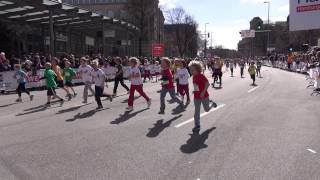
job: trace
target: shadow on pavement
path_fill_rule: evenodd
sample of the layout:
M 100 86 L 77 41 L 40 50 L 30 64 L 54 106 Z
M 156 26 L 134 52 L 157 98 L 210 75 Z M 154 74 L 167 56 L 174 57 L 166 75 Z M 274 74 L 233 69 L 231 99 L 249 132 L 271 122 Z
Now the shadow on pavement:
M 103 108 L 105 109 L 97 110 L 91 110 L 87 112 L 83 113 L 79 113 L 72 118 L 71 119 L 67 119 L 66 122 L 73 122 L 80 119 L 85 119 L 91 117 L 97 113 L 98 112 L 109 109 L 110 108 Z
M 138 111 L 132 113 L 132 111 L 126 111 L 125 113 L 120 115 L 120 117 L 109 123 L 112 124 L 116 124 L 118 125 L 127 121 L 134 117 L 140 113 L 141 113 L 149 109 L 150 108 L 148 108 Z
M 196 152 L 202 149 L 204 149 L 208 147 L 209 146 L 205 144 L 205 142 L 208 138 L 210 133 L 214 130 L 216 129 L 216 126 L 205 131 L 201 134 L 196 133 L 190 134 L 190 138 L 187 140 L 186 144 L 182 145 L 180 148 L 181 152 L 188 154 L 191 154 Z
M 149 131 L 147 135 L 146 136 L 150 138 L 154 138 L 158 136 L 162 131 L 171 126 L 172 122 L 173 122 L 182 117 L 182 115 L 178 115 L 180 116 L 177 116 L 171 119 L 164 123 L 163 124 L 163 119 L 161 120 L 159 120 L 155 123 L 153 128 L 149 128 Z
M 57 114 L 61 114 L 70 112 L 75 111 L 85 106 L 92 104 L 93 103 L 87 103 L 89 104 L 85 104 L 73 107 L 66 109 L 61 110 L 56 113 Z
M 35 113 L 44 111 L 48 109 L 48 107 L 44 105 L 40 106 L 37 106 L 39 107 L 32 109 L 34 110 L 30 110 L 24 113 L 19 113 L 15 116 L 21 116 Z
M 8 107 L 19 103 L 10 103 L 12 104 L 0 105 L 0 108 L 3 108 Z
M 124 100 L 120 103 L 128 103 L 128 99 Z M 135 96 L 134 99 L 135 100 L 139 99 L 141 96 Z
M 187 105 L 179 105 L 175 108 L 172 110 L 172 115 L 177 115 L 182 113 L 186 111 L 186 107 L 187 108 L 189 104 L 185 104 Z

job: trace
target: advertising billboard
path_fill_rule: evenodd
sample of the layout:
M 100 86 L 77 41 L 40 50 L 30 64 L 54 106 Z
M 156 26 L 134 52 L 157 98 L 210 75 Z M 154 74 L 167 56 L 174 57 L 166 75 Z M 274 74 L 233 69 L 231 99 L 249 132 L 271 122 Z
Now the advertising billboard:
M 290 0 L 290 31 L 310 30 L 315 29 L 320 29 L 320 0 Z

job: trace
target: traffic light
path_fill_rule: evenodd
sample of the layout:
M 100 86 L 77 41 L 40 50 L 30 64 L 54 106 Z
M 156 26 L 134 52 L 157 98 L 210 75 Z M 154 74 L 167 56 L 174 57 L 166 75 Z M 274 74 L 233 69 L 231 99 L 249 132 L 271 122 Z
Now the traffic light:
M 295 50 L 291 47 L 289 47 L 289 52 L 293 52 Z
M 258 26 L 257 27 L 258 32 L 259 31 L 262 30 L 262 26 L 260 25 Z
M 210 38 L 210 33 L 208 33 L 208 38 Z

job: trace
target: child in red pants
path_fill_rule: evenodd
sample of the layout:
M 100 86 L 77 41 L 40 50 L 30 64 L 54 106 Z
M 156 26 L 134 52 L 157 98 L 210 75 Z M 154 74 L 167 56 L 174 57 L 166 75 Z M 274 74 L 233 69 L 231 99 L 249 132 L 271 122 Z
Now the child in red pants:
M 151 106 L 151 99 L 147 96 L 143 90 L 143 82 L 141 77 L 141 73 L 138 67 L 139 61 L 137 58 L 133 57 L 134 58 L 130 58 L 129 62 L 130 62 L 129 76 L 130 82 L 131 80 L 131 85 L 129 93 L 128 105 L 127 109 L 128 111 L 132 111 L 133 110 L 134 96 L 135 91 L 137 91 L 140 95 L 144 97 L 147 102 L 148 108 Z
M 177 64 L 178 67 L 176 75 L 178 80 L 178 86 L 179 94 L 181 95 L 182 99 L 181 99 L 183 103 L 185 95 L 187 96 L 187 104 L 191 103 L 190 102 L 189 87 L 189 81 L 190 75 L 186 67 L 188 66 L 184 60 L 178 60 L 176 64 Z

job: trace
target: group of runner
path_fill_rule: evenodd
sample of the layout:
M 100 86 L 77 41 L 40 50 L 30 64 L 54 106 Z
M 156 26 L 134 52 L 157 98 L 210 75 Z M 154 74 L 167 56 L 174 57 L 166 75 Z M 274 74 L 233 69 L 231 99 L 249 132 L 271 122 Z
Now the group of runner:
M 194 115 L 195 125 L 193 132 L 200 132 L 200 115 L 201 105 L 206 112 L 217 105 L 209 98 L 208 88 L 210 87 L 209 79 L 204 75 L 204 71 L 203 61 L 191 61 L 188 65 L 185 60 L 177 58 L 173 60 L 167 58 L 163 58 L 159 61 L 153 62 L 152 65 L 145 59 L 142 66 L 139 58 L 133 57 L 129 59 L 129 67 L 126 71 L 127 77 L 131 84 L 129 88 L 124 82 L 124 69 L 120 58 L 115 58 L 115 63 L 116 73 L 114 79 L 114 83 L 113 94 L 106 94 L 103 89 L 107 86 L 108 76 L 104 69 L 104 65 L 100 66 L 98 58 L 92 61 L 85 57 L 80 58 L 80 65 L 77 71 L 70 67 L 71 63 L 67 59 L 63 59 L 64 69 L 60 68 L 60 63 L 59 59 L 55 58 L 45 64 L 45 70 L 42 79 L 46 79 L 47 95 L 47 101 L 46 106 L 50 106 L 52 99 L 57 99 L 63 105 L 65 99 L 56 93 L 56 88 L 60 88 L 64 90 L 68 101 L 77 96 L 73 86 L 72 80 L 77 74 L 81 77 L 84 85 L 83 94 L 83 102 L 85 105 L 88 101 L 89 90 L 94 97 L 97 104 L 97 110 L 104 109 L 100 97 L 107 97 L 111 102 L 117 94 L 118 85 L 121 84 L 128 94 L 128 104 L 127 111 L 134 111 L 134 95 L 136 91 L 146 100 L 148 109 L 151 105 L 151 98 L 145 92 L 143 88 L 143 84 L 146 79 L 150 79 L 154 76 L 161 76 L 160 105 L 159 114 L 165 114 L 166 104 L 166 97 L 169 92 L 171 101 L 178 104 L 180 108 L 185 108 L 185 104 L 190 104 L 191 100 L 189 86 L 189 80 L 192 75 L 192 78 L 195 110 Z M 218 79 L 221 88 L 222 84 L 223 67 L 226 63 L 226 69 L 231 71 L 231 76 L 233 76 L 233 72 L 237 65 L 234 60 L 224 62 L 221 58 L 216 58 L 206 64 L 212 69 L 214 81 L 212 85 L 214 87 Z M 28 77 L 26 73 L 22 70 L 21 65 L 15 65 L 16 72 L 14 76 L 19 84 L 17 89 L 18 97 L 17 102 L 22 102 L 21 93 L 24 92 L 28 94 L 31 101 L 35 97 L 27 90 L 26 85 Z M 247 70 L 253 80 L 253 85 L 255 85 L 255 76 L 260 74 L 261 65 L 256 65 L 252 62 Z M 243 71 L 245 67 L 244 61 L 240 61 L 239 64 L 241 71 L 241 78 L 243 75 Z

